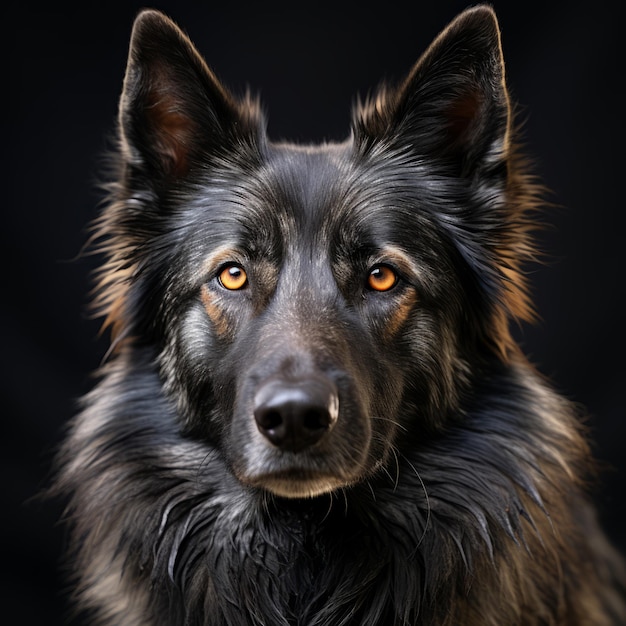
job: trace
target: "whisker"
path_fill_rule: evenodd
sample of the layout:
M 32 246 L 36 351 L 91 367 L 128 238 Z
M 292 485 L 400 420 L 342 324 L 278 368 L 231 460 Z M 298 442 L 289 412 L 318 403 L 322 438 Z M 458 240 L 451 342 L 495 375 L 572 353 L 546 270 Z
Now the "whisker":
M 375 491 L 370 481 L 368 480 L 367 479 L 366 483 L 372 495 L 372 498 L 375 503 L 376 501 L 376 496 Z
M 399 483 L 400 475 L 400 468 L 398 455 L 399 453 L 396 448 L 397 447 L 392 445 L 390 448 L 390 452 L 393 454 L 395 462 L 396 472 L 396 478 L 394 484 L 394 492 L 396 491 Z
M 396 491 L 399 483 L 400 471 L 397 449 L 393 445 L 389 447 L 389 449 L 393 455 L 395 460 L 396 474 L 395 479 L 391 474 L 389 470 L 385 464 L 381 463 L 380 468 L 387 476 L 394 486 L 392 491 Z M 388 444 L 386 438 L 380 435 L 374 434 L 374 438 L 377 438 L 379 442 L 380 440 L 384 445 Z
M 420 474 L 411 461 L 404 455 L 401 456 L 411 468 L 417 477 L 420 483 L 425 497 L 427 514 L 423 532 L 415 547 L 415 551 L 420 546 L 424 539 L 431 519 L 431 508 L 430 501 L 426 487 L 426 486 Z
M 334 494 L 335 493 L 331 492 L 328 497 L 329 503 L 328 508 L 323 518 L 322 517 L 322 522 L 325 522 L 326 520 L 329 516 L 331 512 L 333 505 Z
M 392 424 L 401 430 L 405 432 L 408 432 L 408 428 L 396 420 L 395 420 L 391 418 L 380 416 L 375 416 L 375 415 L 370 417 L 370 419 L 375 420 L 388 422 Z
M 345 488 L 341 488 L 341 492 L 343 496 L 344 502 L 344 515 L 346 515 L 347 517 L 348 511 L 348 499 Z
M 394 492 L 397 487 L 397 483 L 389 471 L 385 466 L 382 466 L 382 470 L 393 484 L 394 484 Z

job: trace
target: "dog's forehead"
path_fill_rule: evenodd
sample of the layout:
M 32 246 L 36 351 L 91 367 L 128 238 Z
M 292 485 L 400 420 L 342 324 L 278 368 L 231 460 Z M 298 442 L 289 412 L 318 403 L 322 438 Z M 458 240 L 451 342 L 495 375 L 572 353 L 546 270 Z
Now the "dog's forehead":
M 202 243 L 201 247 L 214 247 L 228 244 L 256 254 L 273 256 L 290 247 L 306 248 L 313 254 L 323 254 L 335 249 L 389 245 L 406 248 L 423 222 L 425 202 L 431 190 L 423 182 L 422 166 L 400 160 L 391 155 L 363 155 L 349 142 L 304 147 L 291 144 L 271 144 L 258 160 L 244 165 L 236 164 L 208 178 L 193 201 L 207 218 L 200 223 L 193 220 L 191 238 Z M 182 212 L 178 218 L 185 219 L 186 212 Z
M 289 211 L 299 218 L 308 218 L 318 215 L 330 207 L 341 192 L 341 182 L 345 178 L 347 166 L 346 150 L 344 146 L 334 144 L 304 147 L 287 144 L 273 146 L 267 153 L 263 175 L 269 188 L 274 192 L 283 210 Z
M 323 230 L 349 224 L 351 228 L 363 222 L 364 214 L 371 219 L 372 210 L 382 216 L 385 209 L 396 208 L 409 197 L 415 198 L 419 191 L 420 183 L 419 168 L 399 165 L 393 159 L 363 157 L 350 142 L 340 144 L 326 144 L 304 147 L 288 144 L 274 146 L 268 152 L 261 176 L 262 184 L 275 201 L 270 208 L 287 213 L 296 223 L 310 229 Z

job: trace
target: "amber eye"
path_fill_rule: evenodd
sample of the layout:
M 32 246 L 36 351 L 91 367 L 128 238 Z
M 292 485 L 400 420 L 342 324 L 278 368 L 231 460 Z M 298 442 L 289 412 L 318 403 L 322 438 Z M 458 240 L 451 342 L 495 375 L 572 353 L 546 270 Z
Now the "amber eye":
M 232 264 L 224 267 L 219 274 L 218 279 L 221 285 L 228 290 L 239 290 L 243 288 L 247 285 L 247 275 L 244 269 L 240 265 Z
M 398 283 L 398 276 L 392 268 L 386 265 L 376 265 L 371 269 L 367 278 L 367 284 L 370 289 L 381 292 L 389 291 L 391 289 Z

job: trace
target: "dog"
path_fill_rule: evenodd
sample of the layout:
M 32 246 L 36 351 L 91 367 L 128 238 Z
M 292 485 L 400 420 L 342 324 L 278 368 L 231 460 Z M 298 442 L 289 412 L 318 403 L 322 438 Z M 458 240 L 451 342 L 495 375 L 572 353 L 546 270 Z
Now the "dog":
M 90 246 L 102 257 L 93 304 L 111 336 L 111 349 L 62 446 L 54 489 L 65 498 L 77 609 L 92 624 L 146 626 L 407 626 L 616 626 L 626 623 L 624 562 L 602 531 L 587 490 L 595 471 L 582 415 L 533 367 L 512 338 L 510 323 L 534 319 L 524 267 L 538 255 L 534 241 L 545 201 L 522 149 L 507 90 L 498 22 L 491 6 L 479 5 L 460 13 L 429 46 L 406 78 L 355 104 L 349 137 L 342 142 L 311 146 L 270 141 L 258 99 L 234 96 L 214 75 L 186 35 L 164 13 L 143 9 L 134 23 L 119 110 L 119 139 L 108 202 L 95 224 Z

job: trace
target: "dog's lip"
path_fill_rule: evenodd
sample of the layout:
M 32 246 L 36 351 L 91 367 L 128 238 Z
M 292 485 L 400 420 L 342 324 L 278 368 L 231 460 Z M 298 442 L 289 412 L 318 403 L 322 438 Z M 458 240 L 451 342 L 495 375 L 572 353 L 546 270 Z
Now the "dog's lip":
M 297 468 L 290 468 L 267 472 L 253 476 L 242 477 L 243 481 L 252 486 L 261 488 L 283 497 L 292 498 L 299 498 L 314 497 L 347 486 L 351 481 L 335 473 Z

